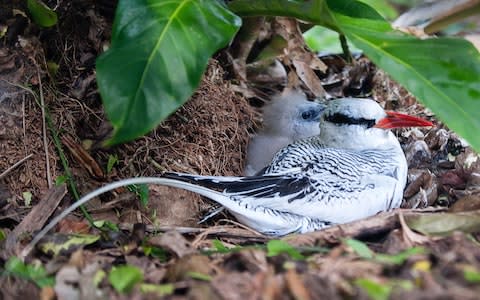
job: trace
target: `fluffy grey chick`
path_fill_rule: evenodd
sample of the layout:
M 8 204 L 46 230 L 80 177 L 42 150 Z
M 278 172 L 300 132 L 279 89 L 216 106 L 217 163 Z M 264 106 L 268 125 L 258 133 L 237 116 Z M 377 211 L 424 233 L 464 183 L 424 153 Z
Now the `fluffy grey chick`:
M 282 94 L 275 96 L 270 102 L 263 107 L 263 127 L 250 141 L 247 151 L 247 157 L 245 169 L 245 175 L 250 176 L 254 175 L 260 171 L 270 163 L 273 157 L 279 150 L 292 143 L 298 140 L 314 136 L 320 133 L 319 121 L 325 106 L 319 103 L 308 101 L 305 95 L 299 91 L 291 90 L 285 90 Z

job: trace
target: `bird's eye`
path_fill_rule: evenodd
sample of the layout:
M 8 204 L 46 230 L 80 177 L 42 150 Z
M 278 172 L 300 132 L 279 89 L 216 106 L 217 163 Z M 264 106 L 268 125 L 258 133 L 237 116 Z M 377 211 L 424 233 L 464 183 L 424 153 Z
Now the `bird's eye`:
M 309 120 L 314 118 L 315 114 L 316 113 L 312 110 L 308 110 L 303 112 L 302 113 L 301 115 L 304 120 Z

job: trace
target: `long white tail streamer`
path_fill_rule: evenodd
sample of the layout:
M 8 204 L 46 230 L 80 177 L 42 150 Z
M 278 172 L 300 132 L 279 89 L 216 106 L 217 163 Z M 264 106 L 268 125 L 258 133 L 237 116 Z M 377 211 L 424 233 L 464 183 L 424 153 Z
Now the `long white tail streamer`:
M 138 177 L 136 178 L 131 178 L 118 181 L 108 184 L 89 193 L 81 198 L 57 216 L 41 230 L 21 252 L 21 258 L 25 259 L 33 249 L 38 242 L 56 225 L 69 214 L 82 205 L 86 203 L 95 197 L 112 190 L 125 186 L 137 184 L 154 184 L 165 185 L 173 187 L 182 188 L 199 194 L 209 198 L 218 198 L 220 193 L 203 187 L 194 185 L 186 182 L 180 182 L 172 179 L 152 177 Z

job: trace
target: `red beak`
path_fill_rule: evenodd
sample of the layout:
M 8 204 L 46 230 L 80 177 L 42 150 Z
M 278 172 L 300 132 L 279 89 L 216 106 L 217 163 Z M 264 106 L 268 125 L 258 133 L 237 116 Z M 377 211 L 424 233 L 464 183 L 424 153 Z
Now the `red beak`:
M 423 119 L 395 112 L 388 111 L 386 118 L 380 119 L 374 127 L 384 129 L 389 129 L 407 127 L 422 127 L 433 126 L 433 123 Z

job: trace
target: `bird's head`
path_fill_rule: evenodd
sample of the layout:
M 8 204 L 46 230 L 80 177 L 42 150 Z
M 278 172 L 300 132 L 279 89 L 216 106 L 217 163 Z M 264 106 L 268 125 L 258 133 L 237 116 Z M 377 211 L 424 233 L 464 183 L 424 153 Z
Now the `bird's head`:
M 322 116 L 320 128 L 322 141 L 329 146 L 354 149 L 364 149 L 385 148 L 398 145 L 398 141 L 388 129 L 396 128 L 432 126 L 431 122 L 419 118 L 396 112 L 384 111 L 378 103 L 370 99 L 348 98 L 341 98 L 329 102 Z
M 325 105 L 319 103 L 308 101 L 303 102 L 305 103 L 298 103 L 294 108 L 290 116 L 292 125 L 292 131 L 294 134 L 294 138 L 295 140 L 313 136 L 320 134 L 320 129 L 319 124 L 322 114 L 326 107 Z
M 318 135 L 320 131 L 319 124 L 322 114 L 326 106 L 316 102 L 308 101 L 305 95 L 299 92 L 294 92 L 290 91 L 275 98 L 267 105 L 263 108 L 264 126 L 267 132 L 284 136 L 296 140 L 307 137 Z

